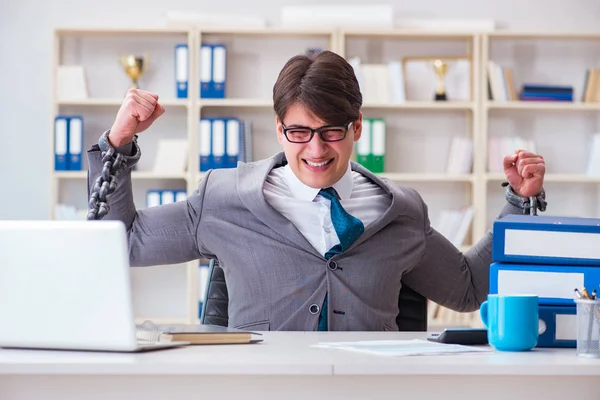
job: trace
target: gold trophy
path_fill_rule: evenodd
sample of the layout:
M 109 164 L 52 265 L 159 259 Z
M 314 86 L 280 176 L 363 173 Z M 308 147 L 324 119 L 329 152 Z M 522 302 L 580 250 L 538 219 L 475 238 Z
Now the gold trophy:
M 447 96 L 445 86 L 445 75 L 447 71 L 448 64 L 444 62 L 440 59 L 436 59 L 433 63 L 433 67 L 437 78 L 437 82 L 435 96 L 435 101 L 443 101 L 447 100 Z
M 128 55 L 120 57 L 121 63 L 125 71 L 132 81 L 131 88 L 135 89 L 139 88 L 138 79 L 141 77 L 145 70 L 147 62 L 147 57 L 145 56 Z

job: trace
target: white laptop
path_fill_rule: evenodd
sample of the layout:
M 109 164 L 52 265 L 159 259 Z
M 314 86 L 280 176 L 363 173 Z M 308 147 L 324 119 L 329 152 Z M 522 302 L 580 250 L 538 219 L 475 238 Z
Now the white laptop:
M 187 343 L 143 343 L 137 340 L 132 301 L 127 240 L 125 226 L 120 221 L 0 221 L 0 347 L 134 352 L 179 346 Z

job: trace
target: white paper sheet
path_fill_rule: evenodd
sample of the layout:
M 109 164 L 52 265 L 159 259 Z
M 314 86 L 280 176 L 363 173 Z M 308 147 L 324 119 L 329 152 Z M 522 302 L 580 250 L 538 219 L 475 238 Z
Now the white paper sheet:
M 467 353 L 488 353 L 492 351 L 489 346 L 475 347 L 459 345 L 439 343 L 415 339 L 413 340 L 388 340 L 366 341 L 344 342 L 322 342 L 311 346 L 316 347 L 337 349 L 386 356 L 406 356 L 441 355 Z

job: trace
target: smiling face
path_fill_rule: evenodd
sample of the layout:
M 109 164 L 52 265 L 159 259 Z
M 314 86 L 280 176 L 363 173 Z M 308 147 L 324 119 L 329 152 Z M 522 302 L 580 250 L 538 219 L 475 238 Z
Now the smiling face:
M 349 161 L 353 151 L 354 142 L 360 138 L 362 125 L 362 115 L 361 113 L 357 121 L 348 121 L 346 125 L 352 122 L 344 139 L 336 142 L 327 142 L 322 140 L 319 134 L 315 133 L 309 143 L 291 143 L 283 134 L 284 124 L 286 128 L 295 127 L 308 127 L 316 129 L 327 125 L 331 125 L 315 116 L 300 104 L 296 103 L 290 106 L 282 120 L 276 118 L 278 141 L 282 146 L 287 160 L 293 172 L 300 181 L 312 188 L 328 188 L 341 179 L 348 167 Z
M 273 88 L 273 98 L 279 142 L 282 146 L 288 162 L 295 175 L 306 185 L 315 188 L 323 188 L 330 187 L 342 177 L 347 169 L 353 148 L 353 143 L 360 138 L 362 126 L 362 115 L 360 111 L 362 104 L 362 97 L 353 67 L 344 58 L 333 52 L 326 50 L 314 54 L 293 56 L 283 67 Z M 284 135 L 284 129 L 305 127 L 301 130 L 287 131 L 289 137 L 296 141 L 301 141 L 310 138 L 310 131 L 305 128 L 318 129 L 328 139 L 339 141 L 323 141 L 319 133 L 315 133 L 308 143 L 291 143 Z M 340 140 L 347 128 L 346 136 Z M 329 129 L 320 130 L 325 127 Z

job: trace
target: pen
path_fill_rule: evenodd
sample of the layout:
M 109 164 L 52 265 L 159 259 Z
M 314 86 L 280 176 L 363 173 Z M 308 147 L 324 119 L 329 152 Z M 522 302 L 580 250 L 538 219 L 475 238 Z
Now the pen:
M 583 287 L 581 291 L 582 295 L 582 298 L 585 299 L 591 299 L 591 298 L 585 287 Z
M 581 294 L 577 288 L 574 289 L 575 294 L 579 300 L 580 299 L 582 298 Z
M 596 290 L 595 288 L 592 292 L 592 296 L 591 298 L 595 300 L 596 298 Z

